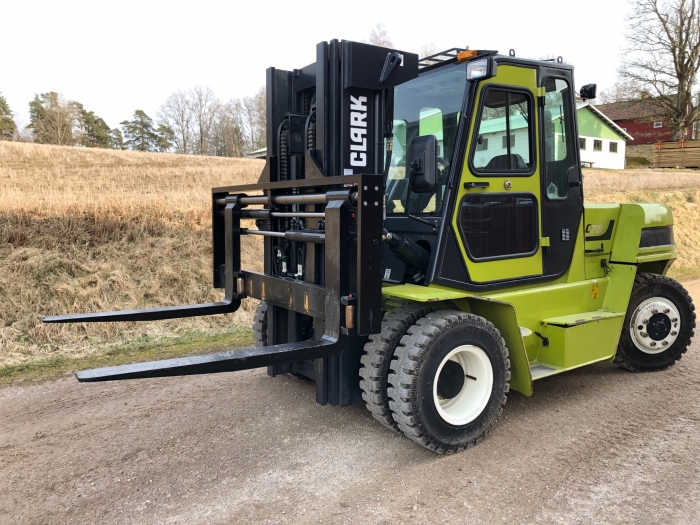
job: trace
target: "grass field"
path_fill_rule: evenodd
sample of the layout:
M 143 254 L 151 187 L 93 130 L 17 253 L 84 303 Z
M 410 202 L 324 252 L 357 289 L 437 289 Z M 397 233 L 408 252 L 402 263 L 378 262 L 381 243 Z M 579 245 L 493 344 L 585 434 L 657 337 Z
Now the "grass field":
M 197 341 L 190 346 L 199 351 L 210 345 L 243 344 L 251 339 L 249 326 L 254 302 L 245 302 L 243 310 L 231 315 L 146 323 L 59 325 L 42 325 L 42 315 L 215 301 L 222 295 L 211 287 L 210 187 L 255 182 L 263 166 L 263 161 L 127 152 L 0 142 L 0 364 L 0 379 L 14 377 L 19 370 L 70 369 L 76 358 L 99 364 L 119 361 L 117 355 L 130 355 L 134 347 L 157 349 L 152 357 L 185 353 L 183 342 Z M 587 202 L 661 202 L 673 208 L 679 257 L 672 274 L 685 279 L 700 275 L 700 207 L 700 173 L 670 169 L 665 171 L 635 170 L 622 173 L 588 170 L 584 182 Z M 244 267 L 260 271 L 262 265 L 260 240 L 244 236 Z

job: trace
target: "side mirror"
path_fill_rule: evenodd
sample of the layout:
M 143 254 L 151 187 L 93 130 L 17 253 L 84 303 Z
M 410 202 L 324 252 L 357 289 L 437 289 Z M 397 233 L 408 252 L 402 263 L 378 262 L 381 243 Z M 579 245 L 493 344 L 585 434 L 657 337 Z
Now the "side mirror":
M 582 99 L 589 100 L 596 98 L 597 88 L 597 84 L 586 84 L 580 88 L 580 96 Z
M 428 193 L 434 191 L 437 186 L 437 158 L 438 144 L 435 135 L 426 135 L 428 136 L 417 137 L 412 140 L 409 151 L 409 178 L 411 191 L 414 193 Z

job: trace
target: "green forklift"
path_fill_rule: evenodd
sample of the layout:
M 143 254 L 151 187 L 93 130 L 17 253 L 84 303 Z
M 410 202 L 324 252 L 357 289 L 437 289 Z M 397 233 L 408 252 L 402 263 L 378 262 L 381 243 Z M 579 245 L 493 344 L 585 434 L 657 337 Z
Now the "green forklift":
M 79 381 L 103 381 L 226 372 L 267 366 L 268 375 L 291 374 L 315 382 L 317 403 L 343 406 L 363 401 L 379 423 L 438 453 L 454 453 L 480 442 L 498 420 L 510 389 L 530 397 L 535 381 L 593 363 L 610 362 L 633 372 L 660 370 L 675 364 L 689 348 L 695 325 L 694 304 L 683 286 L 665 275 L 676 257 L 671 211 L 659 204 L 584 204 L 584 187 L 579 155 L 573 68 L 559 60 L 536 61 L 490 51 L 452 49 L 420 60 L 415 54 L 353 42 L 335 40 L 318 44 L 314 63 L 294 71 L 267 69 L 267 162 L 257 184 L 212 189 L 213 285 L 224 290 L 224 299 L 216 303 L 138 310 L 46 317 L 44 322 L 125 322 L 232 313 L 246 296 L 261 300 L 254 319 L 255 347 L 196 356 L 78 372 Z M 264 245 L 264 273 L 253 272 L 240 267 L 240 236 L 259 235 Z M 595 84 L 580 87 L 581 100 L 595 99 Z

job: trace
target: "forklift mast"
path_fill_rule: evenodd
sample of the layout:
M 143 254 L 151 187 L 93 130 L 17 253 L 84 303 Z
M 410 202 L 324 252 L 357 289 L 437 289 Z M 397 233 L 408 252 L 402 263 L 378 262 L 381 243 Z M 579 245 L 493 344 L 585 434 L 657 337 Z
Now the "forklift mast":
M 212 189 L 213 285 L 226 291 L 223 302 L 151 309 L 46 317 L 45 323 L 143 321 L 234 312 L 246 296 L 261 300 L 266 307 L 267 344 L 263 347 L 81 372 L 77 374 L 80 382 L 221 372 L 268 366 L 268 374 L 297 373 L 316 382 L 317 400 L 320 404 L 345 405 L 362 401 L 357 379 L 362 349 L 369 335 L 380 332 L 382 316 L 382 243 L 384 173 L 388 159 L 385 144 L 391 145 L 394 87 L 418 76 L 418 55 L 360 43 L 334 40 L 317 44 L 315 63 L 290 71 L 267 69 L 267 162 L 257 184 Z M 240 235 L 258 235 L 264 238 L 264 274 L 241 269 Z M 257 228 L 245 228 L 241 221 L 254 218 Z

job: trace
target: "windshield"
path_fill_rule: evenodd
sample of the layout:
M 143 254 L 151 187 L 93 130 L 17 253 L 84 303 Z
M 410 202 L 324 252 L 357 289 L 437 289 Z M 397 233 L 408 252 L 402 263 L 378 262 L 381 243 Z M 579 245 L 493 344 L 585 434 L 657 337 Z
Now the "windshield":
M 455 65 L 424 74 L 417 78 L 395 88 L 393 139 L 393 151 L 386 183 L 387 191 L 387 202 L 386 207 L 388 215 L 401 215 L 405 213 L 405 208 L 408 185 L 406 162 L 411 141 L 417 136 L 434 135 L 438 140 L 438 163 L 439 173 L 437 191 L 430 193 L 410 194 L 409 208 L 410 214 L 436 216 L 441 214 L 445 187 L 454 150 L 460 114 L 466 82 L 466 67 L 463 63 Z

